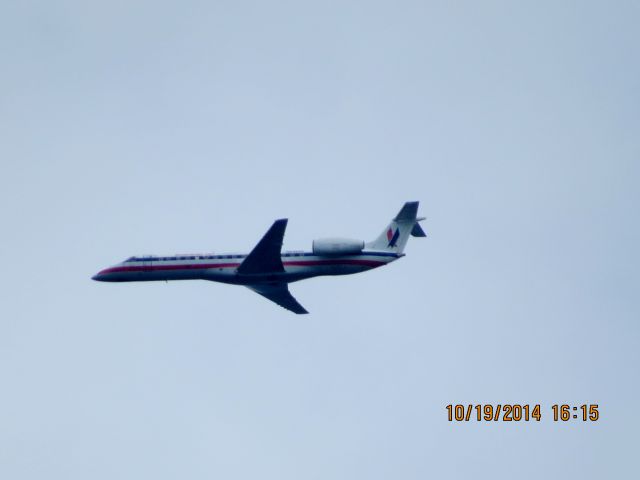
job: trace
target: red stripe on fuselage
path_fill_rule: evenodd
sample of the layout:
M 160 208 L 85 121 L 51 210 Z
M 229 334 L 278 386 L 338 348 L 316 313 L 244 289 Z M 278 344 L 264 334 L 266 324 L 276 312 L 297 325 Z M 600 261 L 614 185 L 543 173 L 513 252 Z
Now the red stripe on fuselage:
M 233 268 L 238 267 L 241 263 L 219 263 L 217 264 L 194 264 L 168 265 L 128 266 L 121 266 L 111 267 L 101 271 L 100 274 L 105 274 L 127 272 L 171 271 L 180 270 L 210 269 L 221 268 Z M 343 265 L 356 265 L 373 267 L 377 267 L 388 263 L 383 261 L 350 259 L 338 259 L 332 260 L 287 261 L 283 262 L 283 266 L 320 266 Z
M 128 272 L 138 272 L 145 271 L 143 272 L 166 270 L 170 271 L 173 270 L 188 270 L 199 269 L 222 268 L 238 267 L 240 263 L 221 263 L 219 264 L 193 264 L 171 265 L 159 265 L 137 266 L 121 266 L 111 267 L 100 272 L 102 274 Z

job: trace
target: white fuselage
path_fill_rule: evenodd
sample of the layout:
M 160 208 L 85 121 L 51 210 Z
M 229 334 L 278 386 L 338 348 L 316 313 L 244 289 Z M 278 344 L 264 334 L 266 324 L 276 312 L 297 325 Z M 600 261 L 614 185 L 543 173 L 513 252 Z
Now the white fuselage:
M 125 261 L 101 271 L 93 277 L 94 280 L 110 282 L 189 280 L 207 280 L 240 285 L 279 281 L 288 283 L 317 276 L 330 275 L 344 275 L 362 272 L 381 266 L 396 260 L 405 255 L 388 252 L 364 251 L 358 254 L 345 256 L 319 256 L 309 252 L 282 252 L 281 256 L 284 272 L 252 275 L 241 274 L 236 271 L 247 255 L 243 254 L 198 254 L 167 256 L 150 256 L 132 257 Z

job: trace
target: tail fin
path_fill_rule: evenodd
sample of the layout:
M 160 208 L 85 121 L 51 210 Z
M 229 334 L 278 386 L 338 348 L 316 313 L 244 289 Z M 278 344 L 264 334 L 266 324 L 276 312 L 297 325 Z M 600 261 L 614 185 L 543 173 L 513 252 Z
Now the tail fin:
M 406 202 L 397 215 L 379 236 L 377 239 L 366 244 L 366 248 L 382 251 L 387 251 L 400 254 L 403 252 L 410 235 L 418 237 L 425 237 L 426 235 L 420 226 L 418 222 L 425 218 L 418 218 L 417 214 L 419 202 L 415 201 L 413 202 Z

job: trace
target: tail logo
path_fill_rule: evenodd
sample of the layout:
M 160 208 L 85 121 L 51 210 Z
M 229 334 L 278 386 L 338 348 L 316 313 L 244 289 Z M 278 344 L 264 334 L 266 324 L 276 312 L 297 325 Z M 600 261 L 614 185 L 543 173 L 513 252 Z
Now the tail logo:
M 395 228 L 395 232 L 390 228 L 389 228 L 386 235 L 387 235 L 388 243 L 388 247 L 396 247 L 396 245 L 399 235 L 399 228 Z

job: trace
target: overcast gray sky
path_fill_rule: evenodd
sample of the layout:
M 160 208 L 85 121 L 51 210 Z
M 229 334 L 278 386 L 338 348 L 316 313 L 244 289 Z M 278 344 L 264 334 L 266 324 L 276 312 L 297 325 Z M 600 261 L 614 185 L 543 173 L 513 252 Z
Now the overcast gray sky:
M 637 2 L 418 2 L 4 1 L 0 6 L 0 210 L 2 222 L 0 293 L 0 477 L 9 479 L 218 478 L 244 479 L 629 478 L 638 475 L 639 256 L 640 8 Z M 290 218 L 284 248 L 309 248 L 313 237 L 334 236 L 373 239 L 406 200 L 420 200 L 429 239 L 410 239 L 405 259 L 363 275 L 308 280 L 290 288 L 312 315 L 297 317 L 246 289 L 207 282 L 103 284 L 90 281 L 92 274 L 133 254 L 249 251 L 276 217 Z M 448 423 L 445 408 L 448 403 L 542 404 L 541 423 Z M 596 423 L 553 423 L 550 405 L 599 403 L 602 418 Z

